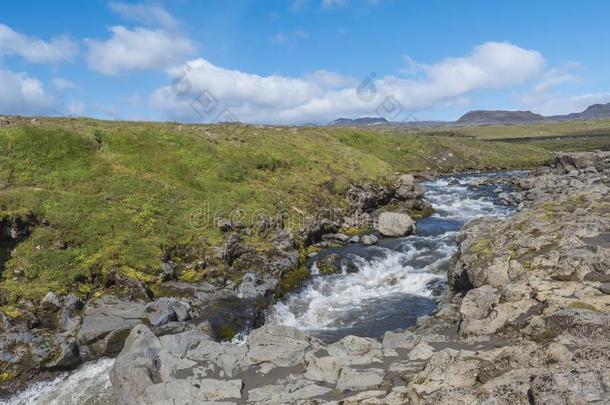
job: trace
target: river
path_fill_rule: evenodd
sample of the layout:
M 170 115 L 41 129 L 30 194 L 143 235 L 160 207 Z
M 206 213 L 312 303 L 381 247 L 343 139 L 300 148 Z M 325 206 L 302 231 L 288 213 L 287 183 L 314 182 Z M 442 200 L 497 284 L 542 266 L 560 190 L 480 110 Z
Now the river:
M 482 178 L 511 175 L 515 173 L 495 173 L 449 176 L 425 183 L 425 197 L 433 206 L 436 212 L 430 217 L 418 220 L 416 234 L 404 238 L 382 239 L 374 246 L 355 244 L 325 251 L 310 261 L 313 277 L 298 291 L 268 310 L 267 322 L 293 326 L 328 341 L 335 341 L 346 335 L 353 334 L 361 336 L 378 337 L 388 330 L 404 328 L 414 325 L 418 317 L 432 312 L 436 306 L 436 296 L 446 290 L 446 276 L 449 260 L 457 249 L 456 234 L 465 223 L 476 218 L 509 216 L 514 209 L 498 201 L 496 186 L 479 184 Z M 0 400 L 0 405 L 98 405 L 111 403 L 111 386 L 108 373 L 113 363 L 112 359 L 102 359 L 94 363 L 84 365 L 74 372 L 62 374 L 53 380 L 34 384 L 26 390 L 5 401 Z M 315 275 L 315 261 L 333 252 L 342 258 L 344 270 L 340 275 Z M 356 266 L 359 272 L 347 273 L 347 266 Z

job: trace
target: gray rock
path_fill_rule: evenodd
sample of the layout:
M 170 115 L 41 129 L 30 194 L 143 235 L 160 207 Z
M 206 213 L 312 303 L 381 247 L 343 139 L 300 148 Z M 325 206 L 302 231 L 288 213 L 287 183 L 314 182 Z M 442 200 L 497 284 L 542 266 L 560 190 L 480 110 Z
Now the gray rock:
M 243 278 L 237 290 L 238 296 L 240 298 L 254 298 L 259 296 L 263 296 L 267 291 L 273 289 L 277 283 L 277 280 L 272 278 L 266 278 L 254 273 L 246 273 Z
M 139 325 L 134 327 L 125 342 L 124 349 L 117 358 L 110 372 L 110 376 L 113 387 L 114 395 L 116 402 L 122 404 L 138 403 L 138 398 L 145 392 L 148 387 L 160 382 L 160 376 L 156 368 L 156 359 L 158 354 L 162 349 L 159 339 L 144 325 Z
M 78 341 L 81 346 L 85 345 L 89 346 L 92 354 L 100 356 L 110 356 L 120 352 L 124 342 L 133 327 L 142 323 L 145 318 L 144 309 L 144 305 L 140 303 L 121 300 L 115 297 L 109 296 L 105 296 L 97 300 L 88 303 L 83 313 L 83 322 L 78 335 Z
M 341 369 L 345 363 L 341 358 L 327 356 L 321 357 L 310 355 L 306 359 L 307 368 L 304 377 L 311 380 L 323 382 L 333 385 L 337 383 Z
M 358 236 L 354 236 L 350 238 L 349 238 L 348 242 L 351 243 L 359 243 L 360 241 L 360 237 Z
M 601 291 L 605 294 L 610 294 L 610 283 L 603 283 L 600 287 L 600 291 Z
M 426 360 L 430 358 L 433 354 L 434 350 L 431 346 L 424 342 L 421 342 L 414 347 L 409 354 L 409 360 Z
M 412 233 L 415 229 L 415 223 L 408 214 L 385 212 L 379 216 L 378 223 L 378 230 L 382 235 L 390 237 L 401 237 Z
M 382 345 L 384 349 L 405 349 L 409 350 L 416 346 L 420 339 L 418 336 L 409 331 L 397 332 L 387 331 L 384 335 Z
M 331 389 L 303 379 L 299 379 L 294 381 L 288 381 L 272 385 L 267 385 L 249 390 L 248 395 L 248 401 L 257 404 L 297 404 L 301 401 L 327 394 L 332 391 Z
M 48 310 L 52 310 L 54 311 L 58 310 L 61 306 L 61 304 L 59 299 L 53 292 L 49 292 L 42 298 L 41 303 L 42 307 Z
M 378 239 L 375 235 L 371 234 L 370 235 L 366 235 L 362 236 L 361 240 L 364 245 L 373 245 L 377 243 Z
M 367 390 L 377 388 L 382 383 L 384 376 L 384 371 L 381 369 L 371 368 L 361 369 L 357 369 L 350 367 L 346 367 L 341 370 L 339 378 L 336 385 L 336 390 L 340 392 L 360 390 Z
M 307 350 L 311 348 L 310 338 L 302 333 L 291 327 L 269 325 L 252 331 L 248 339 L 249 350 L 248 357 L 253 364 L 258 364 L 268 362 L 272 363 L 279 367 L 290 367 L 295 366 L 300 363 L 303 359 Z

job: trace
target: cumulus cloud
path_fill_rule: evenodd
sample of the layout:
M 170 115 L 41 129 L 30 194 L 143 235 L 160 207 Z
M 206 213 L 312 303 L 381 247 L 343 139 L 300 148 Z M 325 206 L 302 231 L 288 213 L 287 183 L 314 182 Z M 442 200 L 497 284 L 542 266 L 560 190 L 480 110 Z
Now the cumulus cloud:
M 55 108 L 55 99 L 46 92 L 42 82 L 23 73 L 14 72 L 0 69 L 0 107 L 0 111 L 5 114 L 46 114 L 54 112 Z
M 232 112 L 240 121 L 280 123 L 325 122 L 341 116 L 352 117 L 371 114 L 383 115 L 392 120 L 401 119 L 395 113 L 425 109 L 438 104 L 456 102 L 472 91 L 490 89 L 501 89 L 522 84 L 540 75 L 545 63 L 543 56 L 537 51 L 524 49 L 509 43 L 490 42 L 475 47 L 469 55 L 456 58 L 448 58 L 431 65 L 420 65 L 421 73 L 417 78 L 377 77 L 374 73 L 361 82 L 335 73 L 323 71 L 296 78 L 277 75 L 263 76 L 220 67 L 200 58 L 189 62 L 181 67 L 169 69 L 169 75 L 176 85 L 159 88 L 152 96 L 153 105 L 165 113 L 168 118 L 199 121 L 203 119 L 214 120 L 213 114 L 202 115 L 192 104 L 202 95 Z
M 55 63 L 71 61 L 78 52 L 78 45 L 67 36 L 60 36 L 53 38 L 49 41 L 45 41 L 22 34 L 15 31 L 5 24 L 0 24 L 0 56 L 5 55 L 17 55 L 32 63 Z
M 131 4 L 119 2 L 110 2 L 109 6 L 112 11 L 125 19 L 132 20 L 145 25 L 154 26 L 158 26 L 170 29 L 174 28 L 178 26 L 178 21 L 173 16 L 160 6 L 140 3 L 136 4 Z
M 131 71 L 166 68 L 169 66 L 182 63 L 196 51 L 196 45 L 189 39 L 179 34 L 161 29 L 152 29 L 137 27 L 132 30 L 122 26 L 114 26 L 110 28 L 112 35 L 106 41 L 92 40 L 86 41 L 88 47 L 87 64 L 90 69 L 106 75 L 115 75 L 127 71 Z

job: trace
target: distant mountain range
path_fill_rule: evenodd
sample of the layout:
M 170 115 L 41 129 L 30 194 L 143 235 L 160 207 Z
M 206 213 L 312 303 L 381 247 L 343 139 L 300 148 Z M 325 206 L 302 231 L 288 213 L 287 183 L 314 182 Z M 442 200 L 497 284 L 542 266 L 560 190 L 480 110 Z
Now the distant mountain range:
M 610 119 L 610 103 L 606 104 L 598 104 L 592 105 L 582 112 L 564 115 L 548 116 L 544 116 L 529 111 L 479 110 L 468 112 L 455 122 L 443 121 L 420 121 L 398 122 L 388 121 L 381 117 L 365 117 L 356 119 L 340 118 L 328 124 L 328 126 L 339 127 L 357 127 L 379 125 L 402 126 L 424 126 L 428 127 L 452 125 L 511 125 L 526 124 L 546 122 L 560 122 L 578 120 L 589 120 Z

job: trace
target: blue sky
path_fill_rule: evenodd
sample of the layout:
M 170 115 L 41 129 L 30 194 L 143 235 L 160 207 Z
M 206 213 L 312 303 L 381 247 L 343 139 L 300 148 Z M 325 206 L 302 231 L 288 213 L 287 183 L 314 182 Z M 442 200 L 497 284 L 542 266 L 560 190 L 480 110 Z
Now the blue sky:
M 5 3 L 0 18 L 0 114 L 80 115 L 111 119 L 175 120 L 193 122 L 228 120 L 287 124 L 313 122 L 322 124 L 335 118 L 380 115 L 392 120 L 429 119 L 453 120 L 470 109 L 529 109 L 546 115 L 580 111 L 590 104 L 610 101 L 610 55 L 607 45 L 610 41 L 610 3 L 599 0 L 583 2 L 561 1 L 282 0 L 118 2 L 96 1 L 38 1 Z

